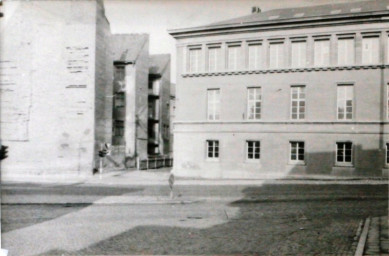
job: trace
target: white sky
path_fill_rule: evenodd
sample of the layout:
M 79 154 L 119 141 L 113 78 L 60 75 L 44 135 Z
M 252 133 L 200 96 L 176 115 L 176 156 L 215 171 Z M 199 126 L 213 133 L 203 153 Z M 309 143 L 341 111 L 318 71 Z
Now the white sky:
M 298 7 L 326 4 L 332 4 L 346 2 L 352 2 L 356 0 L 104 0 L 106 15 L 110 23 L 112 33 L 146 33 L 150 34 L 150 54 L 170 53 L 172 57 L 172 74 L 171 78 L 172 82 L 176 82 L 175 41 L 167 32 L 168 29 L 184 28 L 209 24 L 210 23 L 234 18 L 242 16 L 249 15 L 253 6 L 258 6 L 263 11 L 272 9 Z

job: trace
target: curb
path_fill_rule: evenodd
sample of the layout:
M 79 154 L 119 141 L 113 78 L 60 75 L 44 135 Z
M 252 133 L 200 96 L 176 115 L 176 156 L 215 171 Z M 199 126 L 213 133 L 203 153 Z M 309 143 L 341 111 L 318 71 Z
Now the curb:
M 360 236 L 356 251 L 354 255 L 355 256 L 361 256 L 363 255 L 366 242 L 371 219 L 370 220 L 370 217 L 365 220 L 361 236 Z

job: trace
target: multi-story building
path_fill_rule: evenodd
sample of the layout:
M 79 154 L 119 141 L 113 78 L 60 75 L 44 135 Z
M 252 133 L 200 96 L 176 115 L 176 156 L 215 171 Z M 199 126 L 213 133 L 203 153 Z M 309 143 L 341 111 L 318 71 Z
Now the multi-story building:
M 159 55 L 151 55 L 150 58 L 149 79 L 148 88 L 148 151 L 149 156 L 155 156 L 168 155 L 170 147 L 170 103 L 170 54 L 161 54 Z
M 389 95 L 389 0 L 380 0 L 288 9 L 280 9 L 261 12 L 259 8 L 253 8 L 253 12 L 247 16 L 199 27 L 171 30 L 170 34 L 177 40 L 177 76 L 174 151 L 174 173 L 181 176 L 239 178 L 263 178 L 280 177 L 292 174 L 352 175 L 380 176 L 388 173 L 389 157 L 388 149 L 389 145 Z
M 0 28 L 3 35 L 0 40 L 1 51 L 0 64 L 1 144 L 9 146 L 9 157 L 2 164 L 1 176 L 2 180 L 32 177 L 44 178 L 55 177 L 59 179 L 88 176 L 92 174 L 94 168 L 99 166 L 98 152 L 105 143 L 113 144 L 111 156 L 104 162 L 104 166 L 111 165 L 122 167 L 136 166 L 136 159 L 146 159 L 148 155 L 148 84 L 150 64 L 149 45 L 149 36 L 144 34 L 111 35 L 109 23 L 104 12 L 103 0 L 69 1 L 37 1 L 9 1 L 4 4 L 4 16 L 0 21 Z M 163 86 L 169 89 L 170 77 L 163 73 L 164 81 Z M 170 61 L 165 63 L 164 70 L 170 71 Z M 162 104 L 169 103 L 169 98 L 164 96 Z M 165 137 L 164 143 L 169 144 Z M 169 122 L 164 119 L 164 124 Z

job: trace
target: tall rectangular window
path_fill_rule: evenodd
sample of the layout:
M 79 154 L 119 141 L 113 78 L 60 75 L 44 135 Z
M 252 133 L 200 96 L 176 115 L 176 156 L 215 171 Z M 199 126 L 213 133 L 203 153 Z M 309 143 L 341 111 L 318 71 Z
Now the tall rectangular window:
M 379 37 L 364 37 L 362 40 L 362 64 L 378 64 L 379 62 L 380 51 L 379 50 Z
M 389 82 L 387 85 L 387 102 L 386 100 L 387 104 L 387 119 L 389 119 Z
M 247 156 L 247 160 L 259 160 L 260 158 L 260 141 L 246 141 Z
M 200 71 L 201 59 L 201 48 L 192 48 L 194 49 L 189 49 L 189 72 L 194 73 L 198 72 Z
M 210 89 L 207 91 L 208 109 L 208 113 L 207 111 L 208 119 L 209 120 L 219 120 L 220 118 L 220 90 L 218 89 Z
M 284 65 L 284 46 L 283 42 L 271 42 L 269 46 L 269 58 L 270 56 L 269 62 L 269 66 L 271 69 L 282 68 Z
M 291 141 L 290 144 L 290 161 L 292 162 L 296 162 L 303 163 L 305 160 L 305 143 L 303 142 Z
M 261 88 L 257 87 L 258 88 L 248 88 L 247 91 L 247 97 L 248 103 L 247 108 L 248 106 L 247 113 L 247 118 L 250 120 L 260 119 L 261 117 Z
M 227 56 L 228 60 L 227 65 L 228 63 L 228 70 L 237 70 L 239 65 L 239 61 L 241 56 L 240 48 L 241 49 L 240 45 L 233 45 L 228 47 L 228 54 Z
M 253 44 L 248 46 L 248 55 L 249 53 L 248 59 L 249 69 L 252 70 L 258 69 L 261 68 L 262 54 L 262 45 L 260 44 Z
M 353 85 L 339 85 L 337 88 L 337 110 L 338 120 L 351 120 L 353 117 L 353 99 L 354 95 L 353 90 Z
M 291 89 L 291 119 L 305 119 L 305 107 L 306 109 L 305 102 L 305 87 L 303 86 L 292 86 Z
M 389 63 L 389 33 L 386 39 L 387 41 L 387 46 L 386 49 L 387 47 L 386 53 L 387 51 L 386 55 L 387 53 L 387 63 Z
M 220 70 L 221 54 L 221 48 L 219 47 L 210 47 L 208 50 L 208 71 L 210 72 L 214 72 Z
M 292 67 L 297 68 L 306 66 L 307 54 L 306 56 L 307 50 L 307 46 L 306 41 L 293 41 L 291 45 L 292 54 L 291 57 L 292 58 L 291 63 Z
M 339 38 L 338 41 L 338 45 L 337 49 L 338 55 L 338 65 L 353 65 L 355 62 L 355 47 L 354 38 Z
M 207 158 L 210 159 L 218 159 L 219 157 L 219 141 L 217 140 L 207 140 Z
M 386 165 L 389 165 L 389 143 L 386 143 L 386 156 L 385 160 L 386 162 L 385 161 Z
M 351 164 L 352 162 L 352 143 L 350 142 L 337 142 L 336 144 L 337 148 L 336 155 L 336 162 L 342 164 L 343 163 Z
M 326 39 L 324 40 L 315 40 L 314 43 L 314 65 L 317 66 L 329 66 L 330 62 L 330 40 Z

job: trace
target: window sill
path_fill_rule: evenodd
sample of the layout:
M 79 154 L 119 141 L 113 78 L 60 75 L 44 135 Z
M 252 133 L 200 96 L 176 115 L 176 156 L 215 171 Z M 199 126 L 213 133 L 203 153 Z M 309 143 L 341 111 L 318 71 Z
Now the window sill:
M 348 168 L 346 167 L 353 168 L 354 168 L 354 165 L 351 163 L 336 163 L 334 167 L 341 167 L 341 168 L 345 167 Z
M 306 165 L 305 161 L 290 161 L 289 160 L 288 165 L 297 166 L 306 166 Z
M 206 158 L 206 162 L 219 162 L 219 158 Z

